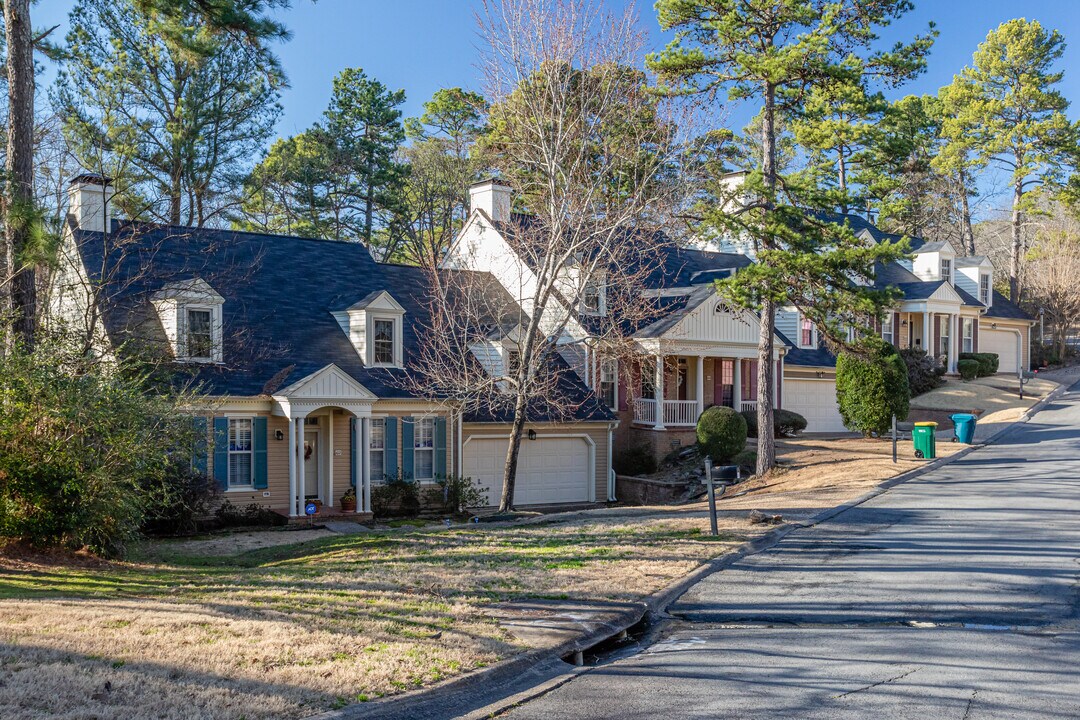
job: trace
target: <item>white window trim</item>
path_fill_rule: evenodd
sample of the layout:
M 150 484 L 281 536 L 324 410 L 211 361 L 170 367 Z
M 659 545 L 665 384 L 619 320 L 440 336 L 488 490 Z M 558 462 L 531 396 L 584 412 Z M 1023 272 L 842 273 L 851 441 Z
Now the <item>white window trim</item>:
M 414 418 L 413 438 L 413 481 L 420 483 L 433 483 L 435 479 L 434 474 L 434 464 L 436 439 L 435 416 L 426 416 Z M 430 452 L 431 456 L 431 476 L 426 476 L 422 477 L 417 474 L 417 468 L 416 455 L 421 452 Z M 420 442 L 421 435 L 419 431 L 424 423 L 430 423 L 430 427 L 431 447 L 421 447 Z
M 990 306 L 992 298 L 992 284 L 989 273 L 979 273 L 979 301 L 984 305 L 988 307 Z M 983 284 L 985 278 L 986 287 L 985 300 L 983 296 Z
M 607 382 L 605 379 L 605 367 L 610 368 L 612 391 L 612 404 L 608 405 L 609 409 L 615 409 L 619 408 L 618 381 L 619 364 L 617 358 L 600 358 L 599 363 L 597 377 L 597 393 L 601 400 L 604 401 L 603 385 Z
M 223 362 L 223 307 L 224 299 L 202 280 L 197 279 L 167 285 L 156 293 L 151 299 L 167 336 L 176 362 L 199 364 L 218 364 Z M 211 358 L 191 358 L 187 352 L 187 338 L 188 310 L 211 311 Z
M 974 352 L 974 329 L 976 320 L 973 318 L 961 318 L 961 352 L 968 353 Z M 970 347 L 965 347 L 968 342 L 970 342 Z M 971 331 L 970 336 L 967 331 L 969 328 Z
M 251 492 L 254 488 L 254 459 L 254 419 L 256 416 L 252 414 L 232 414 L 230 413 L 225 415 L 228 422 L 228 428 L 226 432 L 226 443 L 229 444 L 229 435 L 231 432 L 232 421 L 237 420 L 248 420 L 251 424 L 252 441 L 251 442 L 251 450 L 246 453 L 251 456 L 250 472 L 251 476 L 247 485 L 234 485 L 232 481 L 231 461 L 231 457 L 233 453 L 232 449 L 227 449 L 227 457 L 226 467 L 227 479 L 225 492 Z
M 952 260 L 953 259 L 944 257 L 939 259 L 939 278 L 952 284 L 953 273 Z
M 180 357 L 184 362 L 209 364 L 221 362 L 221 305 L 194 303 L 184 303 L 179 306 L 178 320 L 180 340 L 178 344 L 184 349 Z M 189 314 L 192 311 L 208 312 L 210 316 L 211 344 L 211 352 L 210 357 L 195 357 L 190 354 L 189 331 Z
M 806 349 L 812 349 L 817 347 L 817 327 L 811 320 L 810 336 L 811 340 L 810 344 L 802 344 L 803 322 L 809 319 L 801 312 L 797 314 L 797 338 L 796 342 L 799 348 Z
M 606 287 L 604 283 L 596 282 L 595 279 L 584 284 L 582 288 L 582 296 L 579 305 L 579 313 L 582 315 L 601 317 L 606 316 L 607 312 L 606 303 Z M 597 308 L 588 308 L 585 303 L 585 297 L 587 289 L 591 287 L 595 287 L 597 295 Z
M 386 483 L 385 471 L 386 435 L 385 420 L 387 416 L 372 416 L 370 420 L 368 436 L 368 466 L 371 470 L 373 481 L 381 485 Z M 375 435 L 374 430 L 376 421 L 380 421 L 383 431 L 382 446 L 377 448 L 371 446 L 375 439 Z M 383 462 L 379 464 L 377 470 L 375 465 L 372 461 L 371 452 L 377 452 L 382 454 Z M 374 478 L 377 473 L 379 478 L 376 482 Z
M 368 313 L 366 319 L 367 329 L 367 336 L 370 340 L 366 343 L 367 347 L 367 362 L 372 367 L 401 368 L 403 364 L 402 337 L 403 325 L 403 316 L 399 314 L 380 312 L 376 313 Z M 376 320 L 381 321 L 388 321 L 393 323 L 393 363 L 375 362 L 375 336 L 374 329 Z
M 888 312 L 882 322 L 881 338 L 891 344 L 895 345 L 895 328 L 893 327 L 894 321 L 894 316 L 892 312 Z M 886 332 L 886 323 L 889 329 Z

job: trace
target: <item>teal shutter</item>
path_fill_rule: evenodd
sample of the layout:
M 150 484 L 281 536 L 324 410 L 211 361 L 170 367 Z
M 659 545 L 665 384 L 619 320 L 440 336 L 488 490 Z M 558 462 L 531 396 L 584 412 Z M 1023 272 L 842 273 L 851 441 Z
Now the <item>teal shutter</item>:
M 266 489 L 268 485 L 267 435 L 268 418 L 264 417 L 255 417 L 252 424 L 253 434 L 253 483 L 255 489 Z
M 214 477 L 222 491 L 228 489 L 228 440 L 229 422 L 227 417 L 215 417 L 213 421 L 214 433 L 213 442 L 214 466 Z
M 384 435 L 385 439 L 384 444 L 384 481 L 388 482 L 396 479 L 398 473 L 397 454 L 397 418 L 393 417 L 386 417 L 384 421 L 385 425 Z
M 414 435 L 414 418 L 405 416 L 402 420 L 402 475 L 405 480 L 412 480 L 414 477 L 414 452 L 415 448 Z
M 433 473 L 435 477 L 445 479 L 447 475 L 447 423 L 445 417 L 436 417 L 434 421 L 434 466 Z
M 208 474 L 208 454 L 209 450 L 208 435 L 209 425 L 207 416 L 195 416 L 192 418 L 193 430 L 192 455 L 191 467 L 194 473 L 204 476 Z
M 357 417 L 350 417 L 349 424 L 350 460 L 350 485 L 354 488 L 356 485 L 358 454 L 356 444 L 356 433 Z

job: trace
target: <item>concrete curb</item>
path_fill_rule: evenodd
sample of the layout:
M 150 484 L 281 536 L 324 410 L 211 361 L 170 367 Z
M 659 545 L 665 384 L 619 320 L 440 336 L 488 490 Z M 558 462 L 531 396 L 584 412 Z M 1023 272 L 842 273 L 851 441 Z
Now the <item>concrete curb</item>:
M 667 608 L 693 585 L 749 556 L 771 549 L 792 532 L 820 524 L 863 504 L 895 487 L 961 459 L 982 448 L 998 441 L 1018 424 L 1027 422 L 1036 414 L 1069 390 L 1069 385 L 1061 385 L 1022 414 L 1019 419 L 1007 425 L 981 443 L 885 480 L 855 499 L 824 510 L 804 521 L 782 525 L 740 545 L 732 551 L 703 564 L 671 585 L 644 598 L 639 607 L 623 612 L 594 630 L 550 648 L 529 651 L 435 686 L 312 716 L 311 720 L 415 720 L 456 717 L 470 720 L 489 717 L 549 692 L 590 669 L 569 667 L 561 658 L 578 650 L 586 650 L 639 623 L 648 615 L 654 618 L 663 616 Z M 530 683 L 525 690 L 470 708 L 468 702 L 454 702 L 454 698 L 466 695 L 482 697 L 481 685 L 491 688 L 519 686 L 526 681 Z

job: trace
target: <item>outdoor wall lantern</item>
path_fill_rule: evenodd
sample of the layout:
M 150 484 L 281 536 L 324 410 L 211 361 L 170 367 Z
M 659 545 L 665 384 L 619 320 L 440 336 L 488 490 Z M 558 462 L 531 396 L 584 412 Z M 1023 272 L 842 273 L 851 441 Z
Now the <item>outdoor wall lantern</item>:
M 529 429 L 528 432 L 528 439 L 531 440 L 536 440 L 537 436 L 536 431 L 533 429 Z
M 278 428 L 275 432 L 275 439 L 278 441 L 282 441 L 284 438 L 284 434 L 282 430 Z

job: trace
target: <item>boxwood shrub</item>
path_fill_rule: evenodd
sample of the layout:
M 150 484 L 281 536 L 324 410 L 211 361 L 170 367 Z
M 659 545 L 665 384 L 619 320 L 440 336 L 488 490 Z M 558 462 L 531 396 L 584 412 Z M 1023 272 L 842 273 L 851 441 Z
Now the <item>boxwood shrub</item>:
M 714 463 L 727 463 L 746 448 L 747 424 L 745 418 L 732 408 L 721 406 L 713 406 L 704 411 L 698 421 L 696 431 L 697 439 L 703 453 L 711 458 Z
M 972 359 L 962 359 L 958 361 L 957 366 L 960 376 L 965 380 L 972 380 L 981 375 L 981 369 L 982 365 L 978 360 Z
M 775 409 L 773 424 L 775 437 L 793 437 L 807 428 L 807 420 L 799 414 L 789 410 L 781 409 Z M 757 437 L 757 410 L 748 410 L 741 413 L 747 423 L 749 437 Z

